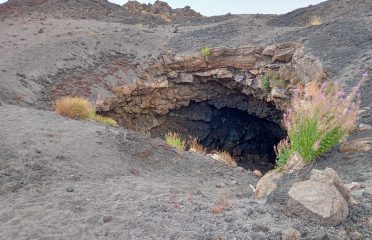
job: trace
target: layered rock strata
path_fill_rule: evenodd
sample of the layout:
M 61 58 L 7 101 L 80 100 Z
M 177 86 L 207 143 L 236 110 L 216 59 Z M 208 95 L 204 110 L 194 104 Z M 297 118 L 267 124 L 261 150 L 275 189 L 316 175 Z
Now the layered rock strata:
M 116 97 L 107 99 L 97 107 L 99 111 L 106 112 L 120 119 L 121 124 L 132 129 L 143 130 L 149 130 L 161 124 L 163 118 L 170 110 L 188 106 L 191 101 L 198 102 L 206 101 L 213 106 L 219 109 L 226 107 L 238 109 L 258 117 L 279 123 L 281 118 L 281 113 L 289 104 L 293 89 L 306 89 L 307 84 L 325 79 L 325 75 L 322 66 L 318 60 L 304 52 L 303 45 L 301 41 L 295 42 L 281 43 L 266 47 L 256 46 L 247 46 L 235 48 L 222 47 L 208 49 L 209 53 L 207 56 L 199 52 L 192 54 L 183 55 L 165 54 L 153 61 L 134 83 L 114 88 Z M 263 85 L 264 76 L 271 78 L 269 87 Z

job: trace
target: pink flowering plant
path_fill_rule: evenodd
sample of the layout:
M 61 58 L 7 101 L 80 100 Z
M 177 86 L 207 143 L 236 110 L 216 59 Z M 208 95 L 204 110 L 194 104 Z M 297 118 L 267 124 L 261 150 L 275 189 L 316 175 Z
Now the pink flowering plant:
M 284 115 L 282 122 L 288 133 L 288 137 L 280 142 L 275 148 L 277 159 L 277 167 L 283 168 L 292 154 L 296 152 L 300 154 L 303 159 L 306 163 L 311 163 L 318 157 L 328 151 L 334 146 L 340 142 L 340 140 L 356 129 L 360 100 L 359 88 L 369 75 L 365 73 L 362 80 L 351 91 L 347 96 L 342 88 L 337 82 L 333 83 L 326 82 L 312 90 L 311 96 L 305 97 L 302 91 L 296 91 L 293 97 L 291 107 Z

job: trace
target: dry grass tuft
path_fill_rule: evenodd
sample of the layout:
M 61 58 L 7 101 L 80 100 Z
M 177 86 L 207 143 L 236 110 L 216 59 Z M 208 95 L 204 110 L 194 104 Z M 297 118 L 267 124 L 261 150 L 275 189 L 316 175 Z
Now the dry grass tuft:
M 107 117 L 96 114 L 92 114 L 94 115 L 90 118 L 93 120 L 99 123 L 110 126 L 118 126 L 117 122 L 114 119 Z
M 168 132 L 165 136 L 166 143 L 170 146 L 175 148 L 180 151 L 184 151 L 186 147 L 186 144 L 184 140 L 182 140 L 179 134 L 174 132 Z
M 190 138 L 189 142 L 188 140 L 189 150 L 192 151 L 202 154 L 207 154 L 207 152 L 208 152 L 206 148 L 201 145 L 196 137 L 190 137 Z
M 88 100 L 86 99 L 75 97 L 64 97 L 62 98 L 57 100 L 54 105 L 56 112 L 64 116 L 76 119 L 87 119 L 90 117 L 92 110 L 91 106 Z
M 114 119 L 96 114 L 95 109 L 91 107 L 91 105 L 87 99 L 76 97 L 63 97 L 63 98 L 56 100 L 54 104 L 55 110 L 61 115 L 75 119 L 92 120 L 105 125 L 112 126 L 118 126 L 117 122 Z
M 236 167 L 237 165 L 236 161 L 231 155 L 231 154 L 226 151 L 219 151 L 212 154 L 212 156 L 213 158 L 226 164 L 230 166 Z
M 311 26 L 318 26 L 322 24 L 322 21 L 320 17 L 315 15 L 314 15 L 310 17 L 309 24 Z

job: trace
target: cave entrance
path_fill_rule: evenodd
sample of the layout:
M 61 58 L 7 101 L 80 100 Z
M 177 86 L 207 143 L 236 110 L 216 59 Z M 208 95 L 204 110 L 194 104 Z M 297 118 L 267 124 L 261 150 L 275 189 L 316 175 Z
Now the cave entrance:
M 234 108 L 226 107 L 218 108 L 208 101 L 197 102 L 191 101 L 189 105 L 176 109 L 171 110 L 165 117 L 161 124 L 150 131 L 152 136 L 159 137 L 164 137 L 165 134 L 170 131 L 179 133 L 183 139 L 189 138 L 190 136 L 197 137 L 200 143 L 210 151 L 221 150 L 229 152 L 236 160 L 239 166 L 253 170 L 257 169 L 263 172 L 273 169 L 275 165 L 275 157 L 274 146 L 282 139 L 286 137 L 286 132 L 280 125 L 272 121 L 252 115 L 245 111 Z

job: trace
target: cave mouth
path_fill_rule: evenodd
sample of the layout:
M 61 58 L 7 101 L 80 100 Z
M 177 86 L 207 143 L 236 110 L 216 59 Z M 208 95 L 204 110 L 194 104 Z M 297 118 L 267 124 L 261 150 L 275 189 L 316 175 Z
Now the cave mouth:
M 203 101 L 199 102 L 191 101 L 189 105 L 176 109 L 170 111 L 160 125 L 150 130 L 151 135 L 155 137 L 163 137 L 168 131 L 179 133 L 183 139 L 187 139 L 191 136 L 199 139 L 199 143 L 205 147 L 209 152 L 216 151 L 227 151 L 234 157 L 238 165 L 246 169 L 255 170 L 259 170 L 262 172 L 267 172 L 275 167 L 275 157 L 274 146 L 282 139 L 286 138 L 286 131 L 278 124 L 272 121 L 252 115 L 247 112 L 234 108 L 226 107 L 218 108 L 207 101 Z

